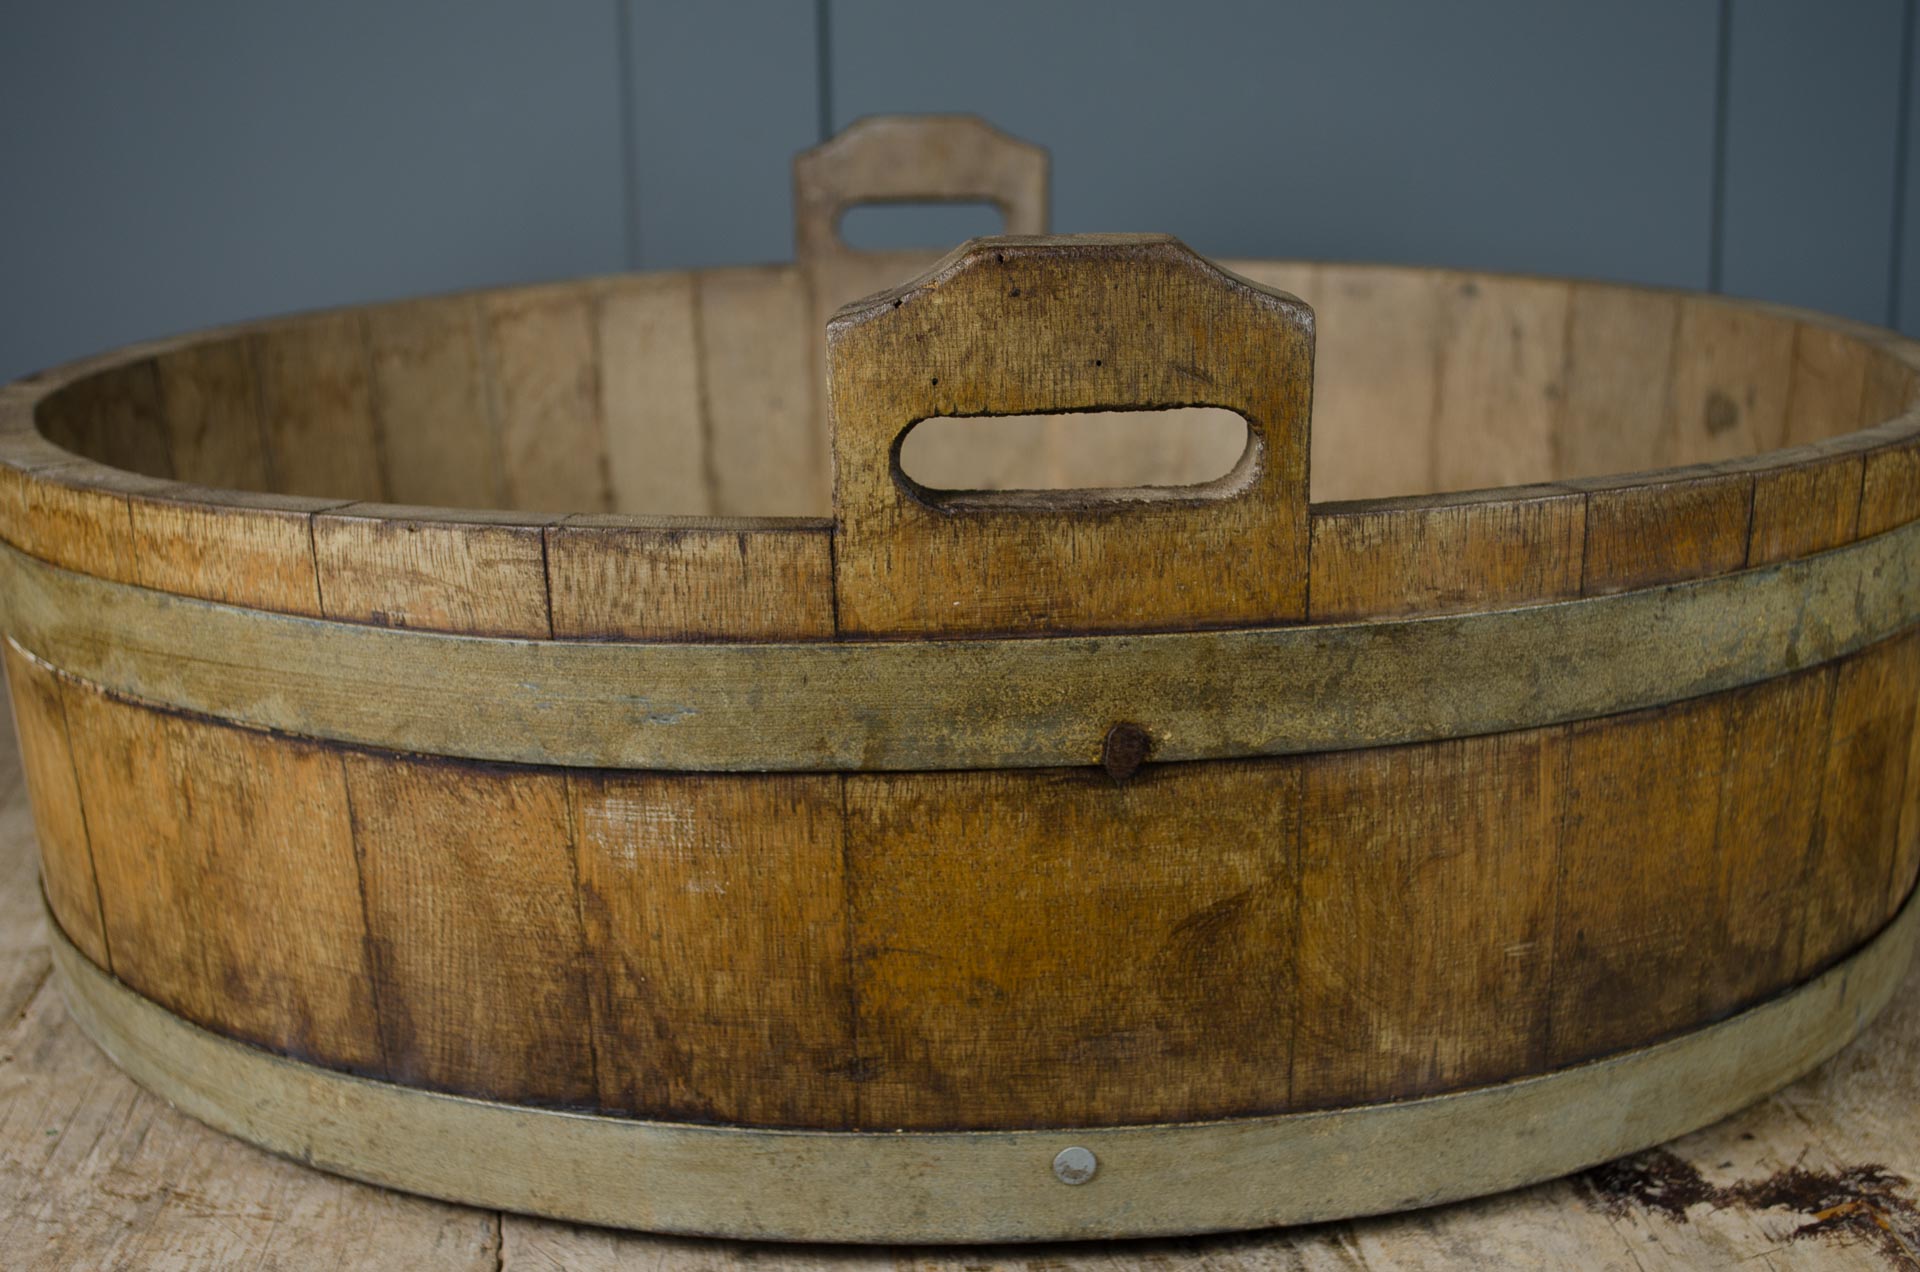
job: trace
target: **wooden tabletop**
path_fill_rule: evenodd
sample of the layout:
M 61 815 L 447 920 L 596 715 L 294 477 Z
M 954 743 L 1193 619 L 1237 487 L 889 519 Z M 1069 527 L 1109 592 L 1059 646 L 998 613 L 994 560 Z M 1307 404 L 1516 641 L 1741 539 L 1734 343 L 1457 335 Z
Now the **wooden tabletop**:
M 1605 1268 L 1920 1268 L 1920 975 L 1911 977 L 1877 1026 L 1823 1069 L 1748 1111 L 1666 1147 L 1573 1178 L 1498 1197 L 1418 1213 L 1294 1230 L 1182 1240 L 1071 1246 L 968 1248 L 778 1247 L 614 1233 L 441 1204 L 329 1177 L 226 1138 L 177 1113 L 124 1078 L 72 1024 L 50 980 L 33 859 L 31 818 L 10 729 L 0 744 L 0 1173 L 0 1268 L 300 1268 L 645 1269 L 654 1272 L 739 1268 L 874 1269 L 1350 1269 L 1598 1267 Z

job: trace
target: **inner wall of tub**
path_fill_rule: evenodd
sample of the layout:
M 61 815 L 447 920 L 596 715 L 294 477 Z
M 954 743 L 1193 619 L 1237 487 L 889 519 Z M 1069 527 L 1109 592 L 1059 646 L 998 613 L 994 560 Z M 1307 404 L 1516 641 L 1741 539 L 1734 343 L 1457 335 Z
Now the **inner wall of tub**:
M 208 486 L 378 502 L 529 511 L 756 516 L 830 516 L 831 478 L 824 404 L 824 313 L 796 268 L 642 276 L 342 311 L 196 341 L 83 378 L 40 403 L 38 424 L 54 443 L 113 466 Z M 1622 287 L 1413 269 L 1240 263 L 1239 271 L 1302 296 L 1317 312 L 1310 488 L 1318 501 L 1508 486 L 1719 460 L 1820 440 L 1880 421 L 1860 418 L 1865 384 L 1888 355 L 1845 334 L 1730 302 Z M 1191 409 L 972 420 L 962 429 L 916 430 L 904 459 L 922 483 L 956 490 L 1193 485 L 1231 469 L 1247 444 L 1246 424 L 1228 411 Z

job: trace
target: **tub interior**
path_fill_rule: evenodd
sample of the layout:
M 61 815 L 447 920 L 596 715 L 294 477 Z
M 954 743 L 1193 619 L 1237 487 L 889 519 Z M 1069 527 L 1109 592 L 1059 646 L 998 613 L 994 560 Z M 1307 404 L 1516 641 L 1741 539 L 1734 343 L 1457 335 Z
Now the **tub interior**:
M 795 265 L 652 274 L 448 297 L 306 316 L 175 343 L 79 380 L 39 404 L 38 426 L 56 444 L 116 467 L 202 485 L 352 501 L 542 512 L 828 517 L 832 504 L 824 403 L 824 320 L 847 296 Z M 1421 269 L 1278 262 L 1226 262 L 1230 269 L 1308 300 L 1318 322 L 1310 485 L 1317 502 L 1553 481 L 1732 458 L 1834 436 L 1864 426 L 1865 387 L 1888 354 L 1844 328 L 1708 297 L 1601 284 Z M 974 421 L 971 429 L 915 430 L 906 463 L 926 483 L 978 489 L 1188 484 L 1230 469 L 1247 439 L 1240 420 L 1219 410 Z

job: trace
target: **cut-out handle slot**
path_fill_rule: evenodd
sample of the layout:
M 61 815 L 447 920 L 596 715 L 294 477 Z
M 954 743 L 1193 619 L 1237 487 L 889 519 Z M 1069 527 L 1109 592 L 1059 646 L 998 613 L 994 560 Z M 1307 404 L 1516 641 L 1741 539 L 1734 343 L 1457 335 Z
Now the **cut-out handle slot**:
M 1089 236 L 983 238 L 964 244 L 919 280 L 846 307 L 829 323 L 829 384 L 836 480 L 835 588 L 842 632 L 873 635 L 1117 630 L 1296 621 L 1306 616 L 1307 465 L 1313 334 L 1312 314 L 1304 302 L 1222 271 L 1168 236 Z M 1217 408 L 1244 421 L 1243 453 L 1227 476 L 1200 486 L 1106 492 L 1082 488 L 993 497 L 933 498 L 900 467 L 909 431 L 935 418 L 967 447 L 1009 415 Z
M 992 202 L 976 199 L 937 200 L 918 199 L 910 200 L 869 200 L 847 206 L 839 217 L 837 235 L 840 241 L 855 252 L 908 251 L 934 249 L 941 251 L 968 239 L 1005 233 L 1005 212 Z
M 879 240 L 870 248 L 850 244 L 841 234 L 843 214 L 860 207 L 864 221 L 868 205 L 910 203 L 987 205 L 1000 211 L 1005 234 L 1044 234 L 1047 223 L 1047 154 L 1043 148 L 1009 137 L 972 115 L 870 116 L 855 122 L 832 139 L 798 156 L 794 161 L 796 253 L 801 263 L 905 246 Z M 943 246 L 969 236 L 962 234 L 932 241 Z
M 990 507 L 999 492 L 1118 492 L 1150 490 L 1197 497 L 1228 486 L 1239 465 L 1251 461 L 1249 428 L 1241 416 L 1220 408 L 1190 407 L 1158 410 L 1042 414 L 972 418 L 945 416 L 921 420 L 906 431 L 898 444 L 898 468 L 922 501 L 942 503 L 970 502 Z

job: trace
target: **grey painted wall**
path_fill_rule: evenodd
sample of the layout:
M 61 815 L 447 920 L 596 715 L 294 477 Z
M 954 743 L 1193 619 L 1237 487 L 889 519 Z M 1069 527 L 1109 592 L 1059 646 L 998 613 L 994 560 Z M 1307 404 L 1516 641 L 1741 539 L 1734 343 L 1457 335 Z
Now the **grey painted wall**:
M 8 0 L 0 25 L 0 378 L 141 337 L 260 314 L 436 290 L 614 270 L 783 259 L 791 253 L 789 155 L 863 113 L 968 110 L 1054 149 L 1056 228 L 1169 230 L 1214 254 L 1362 258 L 1563 273 L 1700 287 L 1804 303 L 1920 332 L 1920 110 L 1914 89 L 1916 0 L 1621 0 L 1603 5 L 1504 0 L 1253 3 L 1249 0 L 986 0 L 939 8 L 887 0 L 438 0 L 149 4 L 128 0 Z M 869 242 L 946 242 L 986 228 L 979 209 L 881 215 L 861 227 Z

